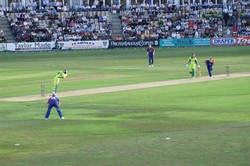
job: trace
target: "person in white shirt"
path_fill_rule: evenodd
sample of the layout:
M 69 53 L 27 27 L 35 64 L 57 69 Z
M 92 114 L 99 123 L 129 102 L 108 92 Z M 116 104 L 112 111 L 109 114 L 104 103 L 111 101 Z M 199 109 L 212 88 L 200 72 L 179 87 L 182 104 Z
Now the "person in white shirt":
M 66 3 L 62 8 L 62 10 L 63 12 L 68 11 L 68 8 Z
M 174 38 L 176 38 L 176 32 L 172 32 L 172 33 L 171 37 Z
M 45 9 L 45 6 L 49 6 L 49 4 L 48 0 L 42 0 L 42 4 Z
M 197 38 L 198 38 L 199 34 L 198 36 L 198 31 L 196 29 L 194 37 Z
M 99 0 L 94 0 L 93 5 L 97 6 L 98 8 L 99 4 Z
M 227 28 L 227 36 L 230 36 L 231 33 L 229 28 Z

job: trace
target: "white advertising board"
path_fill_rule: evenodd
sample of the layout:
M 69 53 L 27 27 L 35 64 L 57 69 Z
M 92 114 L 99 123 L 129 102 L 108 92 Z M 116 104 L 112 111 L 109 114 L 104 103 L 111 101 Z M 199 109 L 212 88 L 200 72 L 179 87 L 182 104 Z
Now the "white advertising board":
M 6 49 L 6 43 L 0 43 L 0 51 L 5 51 Z
M 28 42 L 30 43 L 25 42 L 23 43 L 7 43 L 7 50 L 12 51 L 37 51 L 52 50 L 53 47 L 55 42 Z
M 108 48 L 109 44 L 109 41 L 107 40 L 96 40 L 98 41 L 94 40 L 96 41 L 73 41 L 63 42 L 59 42 L 59 46 L 60 48 L 58 49 L 97 49 Z
M 108 48 L 109 44 L 109 41 L 107 40 L 100 40 L 96 41 L 76 41 L 58 42 L 57 44 L 54 42 L 35 42 L 11 43 L 7 43 L 6 49 L 10 51 L 40 51 L 56 49 L 60 49 L 64 50 L 69 49 L 97 49 Z

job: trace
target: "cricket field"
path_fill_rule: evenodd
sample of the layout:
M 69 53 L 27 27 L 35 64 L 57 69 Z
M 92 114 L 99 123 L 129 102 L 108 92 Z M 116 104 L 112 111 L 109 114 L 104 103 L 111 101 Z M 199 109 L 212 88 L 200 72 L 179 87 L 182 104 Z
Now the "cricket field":
M 180 48 L 156 48 L 155 61 L 154 67 L 149 68 L 146 53 L 146 48 L 134 49 L 64 51 L 38 52 L 0 52 L 0 148 L 0 166 L 7 166 L 162 166 L 248 166 L 250 162 L 250 83 L 250 46 L 239 46 L 237 47 L 202 47 Z M 57 94 L 61 101 L 61 108 L 65 119 L 60 119 L 54 108 L 48 120 L 43 120 L 47 109 L 47 101 L 53 91 L 53 79 L 57 72 L 64 69 L 68 69 L 68 76 L 60 81 Z M 194 52 L 201 66 L 202 76 L 192 79 L 185 66 L 189 57 Z M 213 79 L 209 79 L 204 61 L 210 58 L 215 58 L 214 73 Z M 45 86 L 45 97 L 41 97 L 41 86 Z

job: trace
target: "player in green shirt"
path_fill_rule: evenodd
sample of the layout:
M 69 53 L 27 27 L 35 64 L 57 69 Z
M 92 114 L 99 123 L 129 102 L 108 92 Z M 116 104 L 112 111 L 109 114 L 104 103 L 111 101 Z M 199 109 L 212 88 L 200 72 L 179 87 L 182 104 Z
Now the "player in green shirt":
M 55 77 L 54 78 L 54 86 L 53 90 L 56 94 L 57 92 L 58 85 L 59 83 L 61 78 L 65 78 L 66 77 L 68 73 L 66 69 L 62 70 L 64 71 L 59 71 Z
M 195 53 L 192 53 L 192 54 L 191 58 L 190 56 L 186 65 L 188 68 L 189 66 L 189 72 L 192 76 L 192 78 L 194 78 L 196 74 L 196 67 L 200 67 L 200 65 L 198 65 L 198 61 L 196 57 L 195 58 Z

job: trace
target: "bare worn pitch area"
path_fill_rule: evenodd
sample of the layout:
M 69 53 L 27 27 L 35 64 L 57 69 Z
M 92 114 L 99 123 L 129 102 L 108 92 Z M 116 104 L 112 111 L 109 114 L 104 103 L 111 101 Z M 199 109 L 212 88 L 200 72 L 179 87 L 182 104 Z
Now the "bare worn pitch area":
M 203 82 L 210 81 L 227 79 L 245 77 L 249 77 L 250 73 L 233 73 L 229 75 L 231 76 L 226 76 L 225 74 L 221 75 L 214 75 L 213 79 L 208 78 L 207 76 L 205 77 L 198 77 L 193 79 L 191 78 L 173 80 L 163 81 L 145 83 L 133 84 L 116 86 L 99 88 L 87 89 L 73 91 L 61 92 L 57 94 L 62 97 L 80 96 L 85 95 L 103 93 L 114 92 L 130 90 L 136 89 L 140 89 L 158 87 L 172 85 L 184 84 L 188 83 Z M 43 100 L 45 99 L 43 96 L 42 98 L 40 94 L 38 95 L 22 96 L 18 97 L 4 98 L 0 98 L 0 101 L 11 101 L 16 102 L 16 101 L 20 102 L 31 101 Z M 46 96 L 50 96 L 52 94 L 46 94 Z

